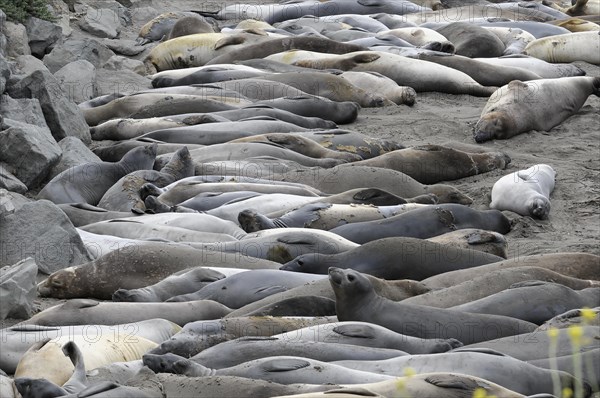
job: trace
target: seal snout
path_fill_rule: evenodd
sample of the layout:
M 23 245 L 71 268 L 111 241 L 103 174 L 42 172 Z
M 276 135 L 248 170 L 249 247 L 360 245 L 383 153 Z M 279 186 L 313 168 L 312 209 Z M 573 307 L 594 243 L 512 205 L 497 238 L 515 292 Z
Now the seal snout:
M 338 286 L 342 284 L 343 278 L 343 273 L 342 269 L 335 267 L 329 267 L 328 271 L 330 282 Z

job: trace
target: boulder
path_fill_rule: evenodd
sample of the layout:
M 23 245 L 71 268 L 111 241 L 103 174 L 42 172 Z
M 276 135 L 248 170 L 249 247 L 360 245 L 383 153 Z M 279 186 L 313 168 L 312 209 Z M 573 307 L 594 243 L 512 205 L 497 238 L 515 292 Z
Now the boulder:
M 31 55 L 31 51 L 28 43 L 29 40 L 25 26 L 21 24 L 8 21 L 2 26 L 2 31 L 7 39 L 7 45 L 6 54 L 11 57 L 17 57 L 21 55 Z
M 83 60 L 79 60 L 70 63 L 58 70 L 54 75 L 55 76 L 68 99 L 78 104 L 96 97 L 97 95 L 96 68 L 89 61 Z
M 49 53 L 57 42 L 62 38 L 62 28 L 58 25 L 51 22 L 34 17 L 27 18 L 25 25 L 29 41 L 29 46 L 31 50 L 31 54 L 39 58 L 43 58 L 45 54 Z
M 140 75 L 144 75 L 146 70 L 144 65 L 141 61 L 117 55 L 115 55 L 108 60 L 103 66 L 104 69 L 119 71 L 124 70 L 129 70 L 134 72 Z
M 58 143 L 62 151 L 62 155 L 59 161 L 52 169 L 48 178 L 51 179 L 66 169 L 86 163 L 95 162 L 102 162 L 102 160 L 89 149 L 82 141 L 75 137 L 66 137 Z
M 23 205 L 33 201 L 18 193 L 1 188 L 0 189 L 0 216 L 12 213 L 17 210 L 21 208 Z
M 130 94 L 139 91 L 152 88 L 151 81 L 149 78 L 139 75 L 132 71 L 128 70 L 122 70 L 117 73 L 107 69 L 102 68 L 97 70 L 98 90 L 100 95 L 112 94 L 116 92 L 124 94 Z
M 31 55 L 23 55 L 16 58 L 15 69 L 14 73 L 20 75 L 24 76 L 29 74 L 37 70 L 48 71 L 48 69 L 41 60 Z
M 11 266 L 0 268 L 0 321 L 6 318 L 27 319 L 33 315 L 34 311 L 33 302 L 37 295 L 37 289 L 36 278 L 38 270 L 36 262 L 30 257 L 29 257 Z
M 8 119 L 4 119 L 4 123 L 8 125 L 8 129 L 0 131 L 0 147 L 4 149 L 0 154 L 0 161 L 5 163 L 9 172 L 13 174 L 30 189 L 35 188 L 48 174 L 53 166 L 58 163 L 62 151 L 53 138 L 48 129 L 37 126 Z
M 118 54 L 129 56 L 134 56 L 143 52 L 147 47 L 138 45 L 136 41 L 132 40 L 116 39 L 105 39 L 102 43 L 113 51 Z
M 9 78 L 11 74 L 10 66 L 9 65 L 5 58 L 0 54 L 0 95 L 4 93 L 6 87 L 6 83 Z
M 114 52 L 97 40 L 88 38 L 80 40 L 69 40 L 62 44 L 57 46 L 48 54 L 44 58 L 44 63 L 49 70 L 54 73 L 64 66 L 71 62 L 78 60 L 86 60 L 93 64 L 96 68 L 100 67 L 114 55 Z
M 10 265 L 28 257 L 32 257 L 38 265 L 39 271 L 48 274 L 67 267 L 81 264 L 90 261 L 89 254 L 75 228 L 62 210 L 52 202 L 45 200 L 41 200 L 23 204 L 22 206 L 11 214 L 0 214 L 0 250 L 2 254 L 0 258 L 0 266 Z
M 89 128 L 84 118 L 82 113 L 75 103 L 69 100 L 64 93 L 55 77 L 49 71 L 37 70 L 8 87 L 9 95 L 15 98 L 35 98 L 39 100 L 47 124 L 56 140 L 59 141 L 67 136 L 73 136 L 77 137 L 86 143 L 91 143 L 91 137 L 89 132 Z
M 18 193 L 25 193 L 28 189 L 26 185 L 24 184 L 8 170 L 4 163 L 0 163 L 0 189 L 4 189 L 10 191 Z
M 43 112 L 38 100 L 34 98 L 26 98 L 14 99 L 6 95 L 0 96 L 0 114 L 2 114 L 4 118 L 19 121 L 25 123 L 32 124 L 42 128 L 49 129 L 46 123 Z
M 118 14 L 109 8 L 97 9 L 90 7 L 87 10 L 86 15 L 80 20 L 79 25 L 82 29 L 96 36 L 104 38 L 116 38 L 120 34 L 121 24 Z

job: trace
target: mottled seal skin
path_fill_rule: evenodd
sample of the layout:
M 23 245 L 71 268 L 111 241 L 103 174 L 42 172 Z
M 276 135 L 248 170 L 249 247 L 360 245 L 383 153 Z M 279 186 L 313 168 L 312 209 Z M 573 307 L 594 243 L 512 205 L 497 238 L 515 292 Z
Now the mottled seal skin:
M 291 50 L 305 50 L 321 52 L 333 54 L 342 54 L 357 51 L 363 51 L 367 49 L 361 45 L 350 44 L 319 37 L 307 36 L 301 37 L 289 37 L 272 39 L 259 44 L 252 45 L 223 54 L 216 57 L 209 61 L 206 65 L 232 63 L 236 61 L 243 61 L 251 59 L 258 59 L 267 57 L 268 55 Z
M 469 153 L 437 145 L 424 145 L 416 147 L 406 148 L 383 154 L 371 159 L 359 161 L 342 167 L 368 166 L 392 169 L 403 173 L 424 184 L 435 184 L 443 181 L 454 180 L 498 169 L 504 169 L 510 161 L 510 157 L 502 153 Z
M 170 160 L 160 171 L 150 170 L 137 171 L 129 174 L 123 177 L 112 186 L 103 196 L 97 206 L 113 211 L 132 211 L 136 213 L 143 213 L 145 209 L 144 201 L 140 197 L 139 191 L 142 186 L 147 183 L 152 183 L 159 187 L 163 187 L 180 179 L 194 175 L 194 167 L 188 148 L 184 147 L 174 153 Z
M 463 205 L 453 204 L 441 204 L 439 205 L 428 206 L 382 220 L 348 224 L 329 230 L 349 240 L 360 244 L 387 237 L 401 236 L 425 239 L 463 228 L 476 228 L 489 230 L 504 234 L 510 231 L 510 223 L 507 217 L 497 210 L 478 211 Z
M 331 267 L 329 271 L 329 279 L 336 296 L 336 310 L 338 319 L 342 321 L 351 320 L 375 323 L 401 333 L 423 338 L 429 338 L 452 337 L 466 344 L 470 344 L 489 340 L 493 338 L 515 335 L 521 333 L 533 331 L 536 326 L 531 323 L 507 317 L 492 315 L 472 314 L 458 311 L 406 304 L 391 301 L 376 294 L 370 281 L 362 274 L 353 270 L 345 270 Z
M 280 265 L 277 263 L 233 253 L 228 254 L 212 250 L 201 251 L 182 245 L 175 245 L 159 242 L 149 242 L 149 244 L 124 247 L 106 254 L 94 261 L 77 266 L 63 269 L 54 273 L 38 285 L 38 293 L 44 297 L 66 298 L 91 297 L 110 301 L 114 292 L 121 288 L 126 289 L 138 289 L 155 283 L 176 272 L 192 267 L 201 266 L 220 266 L 253 267 L 277 269 Z
M 600 77 L 575 76 L 566 78 L 537 80 L 528 82 L 513 81 L 497 90 L 490 98 L 484 108 L 474 130 L 475 141 L 479 143 L 493 139 L 506 139 L 531 130 L 548 131 L 579 111 L 590 95 L 600 96 Z
M 86 203 L 95 206 L 109 188 L 125 175 L 137 170 L 151 170 L 156 156 L 156 144 L 132 149 L 119 162 L 113 163 L 106 162 L 98 163 L 87 163 L 67 169 L 56 176 L 41 190 L 37 197 L 39 199 L 48 199 L 56 204 L 71 203 Z
M 546 37 L 534 40 L 525 47 L 523 53 L 549 62 L 568 63 L 578 61 L 583 61 L 597 65 L 600 65 L 600 32 L 596 31 L 587 31 Z
M 196 14 L 187 12 L 166 12 L 152 19 L 142 26 L 136 40 L 138 45 L 144 45 L 150 42 L 163 40 L 169 33 L 177 21 L 185 17 L 200 17 Z
M 467 250 L 446 246 L 420 239 L 397 237 L 395 238 L 386 238 L 368 242 L 356 248 L 339 254 L 327 255 L 317 253 L 302 255 L 283 265 L 280 269 L 290 271 L 318 274 L 327 274 L 330 266 L 337 265 L 341 268 L 349 268 L 384 279 L 393 280 L 403 279 L 422 280 L 433 275 L 439 274 L 453 270 L 474 267 L 491 262 L 499 262 L 502 258 L 477 251 Z
M 507 240 L 503 235 L 497 232 L 489 231 L 478 229 L 468 229 L 468 228 L 451 232 L 428 239 L 429 241 L 466 249 L 478 250 L 487 253 L 507 259 Z
M 508 316 L 540 325 L 555 316 L 572 309 L 587 307 L 595 307 L 600 305 L 600 287 L 589 288 L 578 291 L 559 284 L 539 281 L 528 281 L 512 285 L 507 289 L 489 296 L 457 306 L 449 307 L 456 310 L 474 313 L 484 313 Z
M 494 185 L 492 189 L 490 208 L 501 210 L 508 210 L 513 211 L 521 215 L 542 219 L 547 219 L 550 212 L 551 206 L 549 197 L 554 188 L 556 172 L 551 166 L 543 164 L 537 164 L 525 170 L 520 170 L 500 178 Z

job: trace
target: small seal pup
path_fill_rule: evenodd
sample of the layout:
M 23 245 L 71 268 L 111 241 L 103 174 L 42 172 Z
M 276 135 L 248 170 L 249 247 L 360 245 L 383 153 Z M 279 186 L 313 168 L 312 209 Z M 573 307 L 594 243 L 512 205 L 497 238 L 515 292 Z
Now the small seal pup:
M 555 186 L 555 179 L 556 173 L 551 166 L 544 164 L 537 164 L 527 169 L 514 172 L 499 179 L 492 188 L 490 208 L 501 210 L 509 210 L 524 216 L 529 216 L 540 219 L 547 219 L 551 208 L 549 197 Z

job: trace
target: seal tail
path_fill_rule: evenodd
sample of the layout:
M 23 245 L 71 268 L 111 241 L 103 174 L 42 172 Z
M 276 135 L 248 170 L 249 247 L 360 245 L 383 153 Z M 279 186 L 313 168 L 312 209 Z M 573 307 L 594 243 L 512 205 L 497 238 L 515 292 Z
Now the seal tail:
M 72 341 L 68 341 L 62 348 L 64 354 L 69 357 L 75 368 L 73 374 L 63 386 L 63 387 L 68 393 L 73 394 L 78 392 L 86 388 L 87 382 L 86 372 L 83 355 L 76 343 Z

